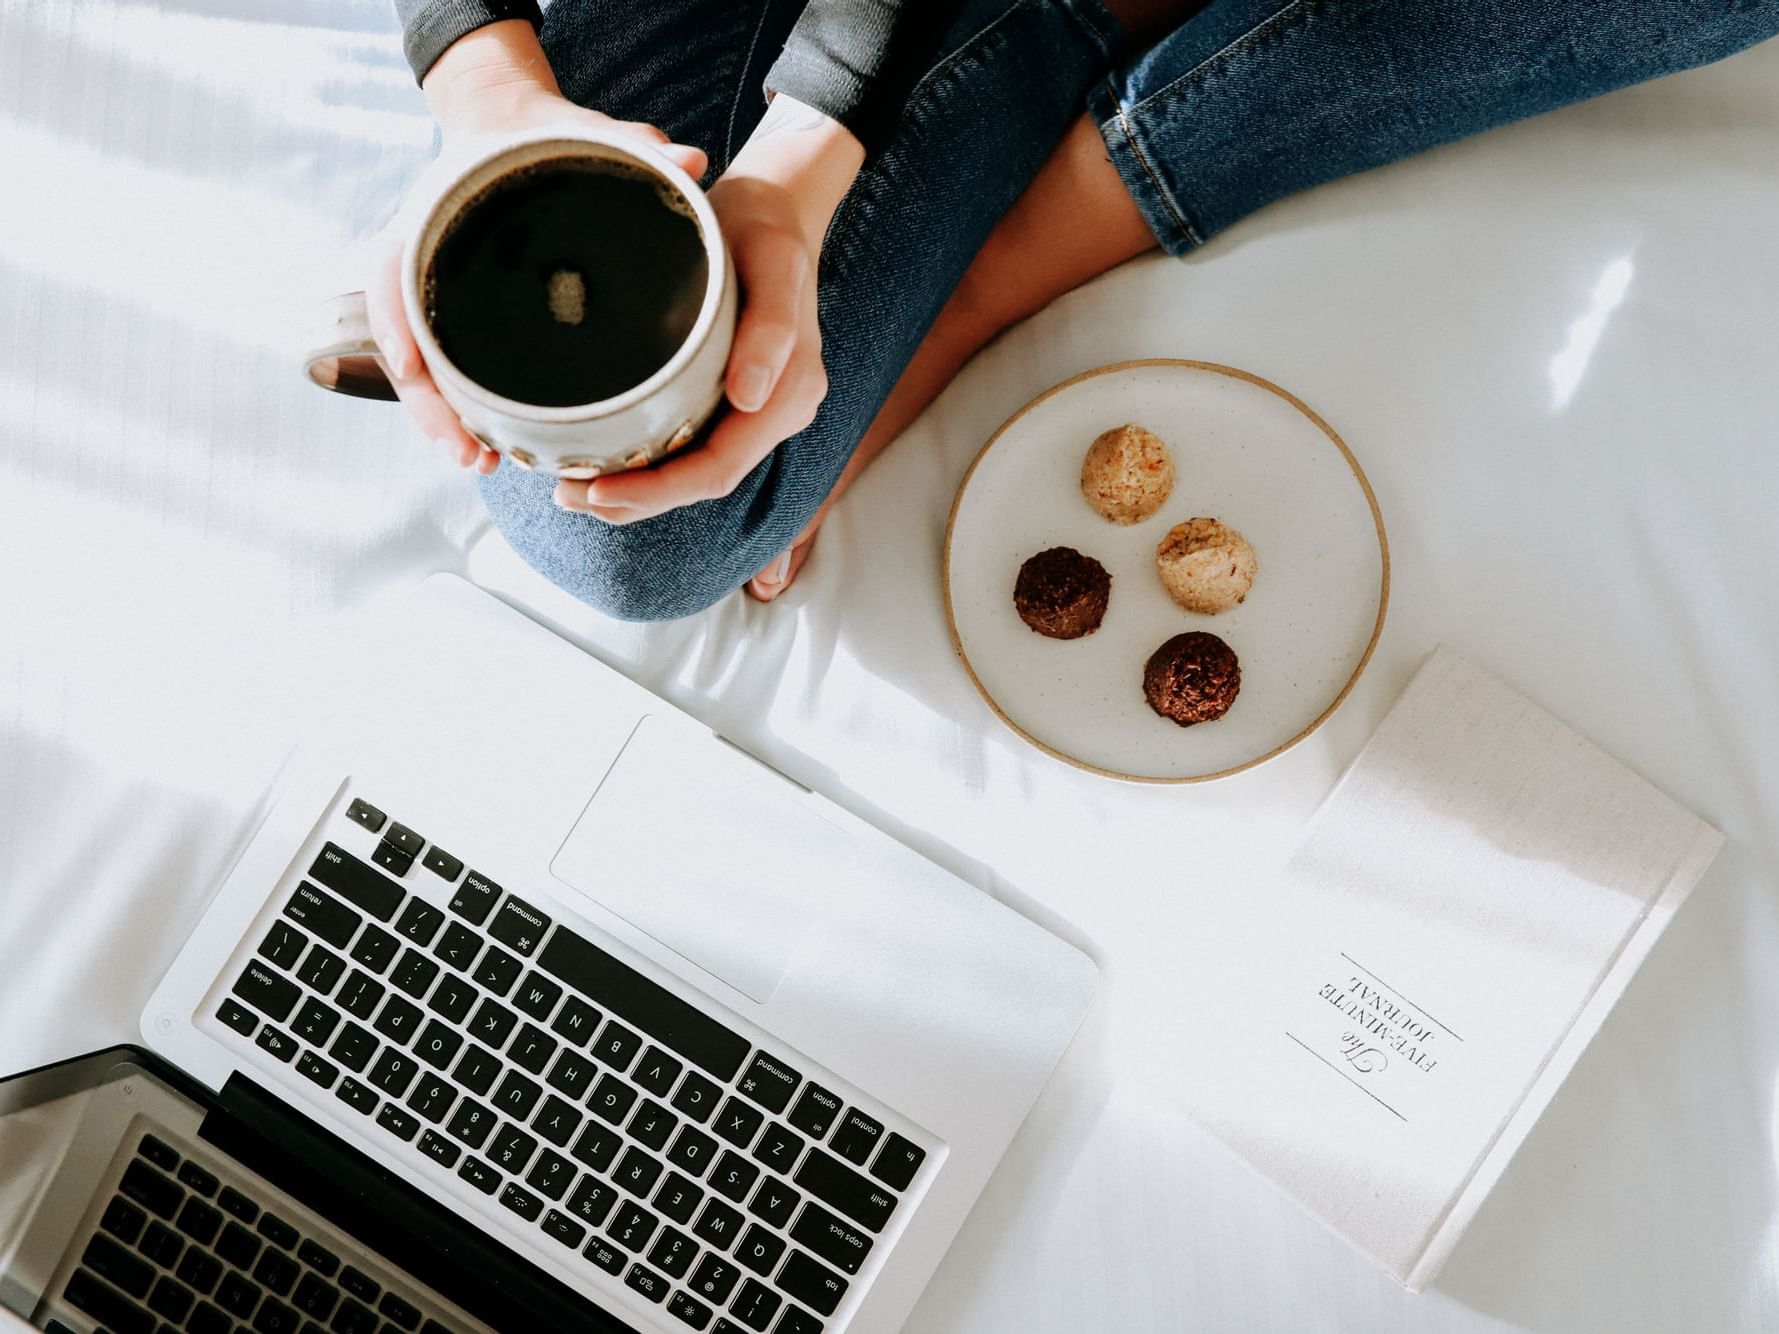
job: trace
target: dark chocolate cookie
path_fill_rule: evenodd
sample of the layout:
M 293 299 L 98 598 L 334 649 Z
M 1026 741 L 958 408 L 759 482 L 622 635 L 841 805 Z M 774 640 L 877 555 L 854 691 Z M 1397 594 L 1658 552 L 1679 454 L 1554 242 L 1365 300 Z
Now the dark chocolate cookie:
M 1014 590 L 1014 607 L 1023 621 L 1036 632 L 1056 639 L 1075 639 L 1094 632 L 1101 623 L 1108 604 L 1111 576 L 1098 561 L 1069 547 L 1054 547 L 1038 553 L 1021 564 Z
M 1153 711 L 1183 727 L 1219 718 L 1227 712 L 1240 690 L 1240 668 L 1236 654 L 1221 638 L 1207 632 L 1195 631 L 1179 634 L 1165 641 L 1149 658 L 1144 668 L 1143 685 L 1145 697 Z

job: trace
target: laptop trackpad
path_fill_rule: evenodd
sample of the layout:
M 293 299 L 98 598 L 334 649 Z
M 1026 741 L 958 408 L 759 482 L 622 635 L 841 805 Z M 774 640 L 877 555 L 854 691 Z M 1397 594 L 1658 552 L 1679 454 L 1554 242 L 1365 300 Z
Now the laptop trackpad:
M 803 948 L 826 893 L 846 885 L 845 866 L 858 853 L 854 837 L 804 806 L 788 783 L 688 720 L 671 715 L 649 715 L 643 719 L 550 865 L 551 872 L 562 881 L 759 1003 L 767 1001 Z

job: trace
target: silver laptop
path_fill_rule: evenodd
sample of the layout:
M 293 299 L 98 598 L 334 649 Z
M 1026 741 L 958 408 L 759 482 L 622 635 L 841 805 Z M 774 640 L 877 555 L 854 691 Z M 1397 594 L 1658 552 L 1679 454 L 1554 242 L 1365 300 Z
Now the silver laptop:
M 0 1145 L 33 1144 L 30 1199 L 10 1206 L 17 1236 L 0 1258 L 0 1300 L 46 1329 L 291 1333 L 486 1329 L 831 1334 L 899 1329 L 1091 1003 L 1097 972 L 1082 953 L 738 749 L 693 719 L 462 580 L 440 575 L 367 615 L 375 630 L 338 648 L 336 679 L 317 688 L 338 708 L 287 766 L 268 811 L 142 1013 L 143 1050 L 103 1054 L 0 1088 Z M 60 1136 L 5 1135 L 54 1105 L 63 1111 Z

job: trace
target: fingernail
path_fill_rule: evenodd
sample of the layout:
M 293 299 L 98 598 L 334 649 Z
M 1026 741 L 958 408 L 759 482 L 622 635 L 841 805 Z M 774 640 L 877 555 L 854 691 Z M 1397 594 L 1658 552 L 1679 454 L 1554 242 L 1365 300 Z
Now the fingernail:
M 417 368 L 414 364 L 414 349 L 407 341 L 394 338 L 388 329 L 380 327 L 373 331 L 375 340 L 389 372 L 398 379 L 410 379 L 415 373 Z
M 766 367 L 757 365 L 744 368 L 737 377 L 735 406 L 743 411 L 754 411 L 763 406 L 770 384 L 770 372 Z
M 766 580 L 771 585 L 778 586 L 784 583 L 788 575 L 791 553 L 788 548 L 772 566 Z

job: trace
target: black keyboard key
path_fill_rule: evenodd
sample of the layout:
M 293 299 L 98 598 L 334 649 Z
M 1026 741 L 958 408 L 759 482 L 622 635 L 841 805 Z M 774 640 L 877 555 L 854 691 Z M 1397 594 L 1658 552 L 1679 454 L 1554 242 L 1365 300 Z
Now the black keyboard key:
M 782 1125 L 774 1123 L 768 1125 L 759 1138 L 752 1152 L 752 1156 L 771 1170 L 789 1176 L 805 1146 L 803 1139 L 794 1132 Z
M 898 1191 L 906 1190 L 924 1162 L 925 1151 L 898 1133 L 891 1131 L 870 1170 L 871 1174 Z
M 489 934 L 521 955 L 529 956 L 533 953 L 551 924 L 548 917 L 515 896 L 508 895 L 488 926 Z
M 329 1328 L 336 1334 L 375 1334 L 380 1322 L 372 1310 L 356 1301 L 349 1299 L 343 1302 L 335 1314 Z
M 731 1307 L 731 1312 L 742 1325 L 751 1330 L 764 1331 L 783 1300 L 775 1293 L 754 1279 L 747 1279 Z
M 791 1215 L 801 1201 L 799 1194 L 774 1177 L 765 1177 L 748 1205 L 749 1211 L 772 1226 L 782 1228 L 789 1220 Z
M 217 1017 L 227 1027 L 244 1036 L 252 1036 L 259 1024 L 259 1019 L 252 1011 L 233 998 L 225 998 L 219 1007 Z
M 255 1040 L 256 1045 L 281 1062 L 289 1062 L 297 1052 L 298 1046 L 295 1040 L 281 1030 L 271 1025 L 264 1025 Z
M 702 1124 L 710 1119 L 718 1104 L 721 1094 L 721 1088 L 695 1071 L 689 1071 L 671 1100 L 671 1106 L 695 1122 Z
M 693 1228 L 694 1235 L 719 1250 L 727 1250 L 739 1235 L 744 1217 L 736 1210 L 716 1199 L 709 1199 Z
M 484 998 L 469 1026 L 473 1036 L 491 1048 L 498 1048 L 504 1045 L 517 1022 L 517 1016 L 493 1000 Z
M 642 1040 L 626 1027 L 613 1020 L 607 1022 L 594 1043 L 592 1050 L 594 1055 L 614 1070 L 625 1071 L 635 1059 L 642 1046 Z
M 663 1149 L 678 1123 L 677 1118 L 665 1108 L 651 1100 L 645 1099 L 629 1123 L 628 1134 L 649 1148 L 658 1152 Z
M 464 1044 L 462 1036 L 439 1021 L 433 1020 L 427 1022 L 414 1044 L 414 1052 L 434 1067 L 443 1070 L 449 1066 Z
M 618 1165 L 611 1175 L 613 1181 L 623 1189 L 641 1198 L 646 1198 L 663 1172 L 662 1164 L 635 1147 L 629 1147 Z
M 378 1281 L 354 1267 L 348 1266 L 340 1274 L 340 1285 L 347 1292 L 367 1303 L 374 1303 L 381 1294 L 381 1286 Z
M 645 1245 L 658 1226 L 658 1220 L 651 1213 L 634 1203 L 626 1202 L 618 1211 L 607 1231 L 609 1236 L 618 1244 L 634 1251 L 639 1250 Z
M 216 1176 L 196 1162 L 188 1161 L 182 1163 L 176 1175 L 178 1180 L 198 1195 L 207 1199 L 214 1195 L 220 1183 Z
M 338 1270 L 340 1266 L 339 1257 L 319 1244 L 311 1240 L 303 1240 L 299 1246 L 298 1255 L 304 1264 L 326 1277 L 331 1278 Z
M 714 1254 L 706 1253 L 699 1261 L 688 1285 L 691 1289 L 702 1297 L 719 1306 L 726 1302 L 741 1275 L 738 1267 Z
M 89 1241 L 82 1256 L 81 1263 L 129 1295 L 140 1299 L 147 1295 L 155 1277 L 155 1267 L 128 1250 L 109 1236 L 98 1234 Z
M 414 1058 L 387 1047 L 379 1056 L 368 1077 L 370 1083 L 391 1097 L 400 1097 L 404 1095 L 418 1073 L 418 1065 Z
M 378 1126 L 404 1142 L 413 1140 L 420 1128 L 419 1121 L 401 1110 L 392 1101 L 384 1105 L 375 1118 Z
M 344 959 L 317 943 L 313 945 L 295 975 L 312 990 L 323 995 L 329 994 L 345 972 L 346 964 Z
M 173 1268 L 184 1247 L 184 1241 L 175 1231 L 158 1222 L 151 1222 L 137 1247 L 138 1251 L 152 1261 L 164 1268 Z
M 279 1301 L 267 1297 L 255 1315 L 252 1327 L 256 1334 L 297 1334 L 301 1318 L 295 1310 Z
M 324 1321 L 331 1315 L 339 1300 L 339 1295 L 336 1289 L 323 1278 L 315 1273 L 307 1273 L 300 1280 L 292 1296 L 292 1302 L 300 1311 L 317 1321 Z
M 418 998 L 424 997 L 440 972 L 440 964 L 410 947 L 404 952 L 400 961 L 390 975 L 391 984 L 408 995 Z
M 531 1125 L 542 1137 L 558 1147 L 566 1145 L 584 1119 L 573 1106 L 555 1095 L 550 1095 L 545 1100 L 536 1117 L 532 1120 Z
M 229 1334 L 234 1325 L 221 1310 L 206 1302 L 200 1302 L 188 1318 L 185 1328 L 187 1334 Z
M 211 1255 L 193 1247 L 188 1249 L 177 1265 L 176 1276 L 197 1293 L 207 1295 L 211 1292 L 224 1271 L 222 1263 Z
M 220 1211 L 200 1198 L 187 1198 L 175 1224 L 180 1231 L 200 1244 L 207 1246 L 214 1240 L 223 1223 L 223 1216 Z
M 800 1074 L 777 1058 L 762 1051 L 757 1053 L 738 1086 L 743 1094 L 775 1114 L 783 1112 L 801 1081 Z
M 725 1103 L 713 1127 L 718 1135 L 741 1149 L 749 1148 L 764 1122 L 764 1115 L 754 1108 L 734 1098 L 729 1098 Z
M 428 1073 L 419 1080 L 407 1101 L 409 1107 L 429 1123 L 438 1124 L 449 1112 L 457 1097 L 457 1092 L 454 1086 L 441 1076 Z
M 579 1100 L 591 1086 L 597 1073 L 597 1069 L 590 1059 L 578 1055 L 565 1049 L 558 1057 L 547 1077 L 548 1083 L 572 1099 Z
M 639 1264 L 632 1266 L 625 1278 L 626 1285 L 654 1302 L 660 1302 L 664 1300 L 669 1290 L 669 1281 L 665 1278 Z
M 512 997 L 514 1005 L 523 1012 L 539 1020 L 546 1020 L 563 994 L 562 986 L 534 972 L 526 977 Z
M 614 1160 L 623 1142 L 619 1134 L 596 1123 L 590 1123 L 576 1142 L 571 1151 L 575 1157 L 596 1171 L 605 1171 Z
M 391 844 L 399 850 L 412 856 L 417 855 L 425 845 L 426 840 L 416 831 L 398 822 L 391 825 L 389 830 L 384 835 L 383 841 Z
M 830 1141 L 830 1148 L 841 1157 L 861 1166 L 868 1162 L 880 1143 L 884 1129 L 881 1122 L 855 1108 L 845 1114 Z
M 787 1307 L 774 1329 L 772 1334 L 822 1334 L 823 1326 L 821 1320 L 795 1307 Z
M 794 1177 L 794 1183 L 873 1232 L 881 1231 L 896 1206 L 896 1199 L 890 1192 L 818 1148 L 811 1148 Z
M 667 1153 L 668 1160 L 695 1178 L 701 1177 L 714 1159 L 718 1146 L 714 1138 L 690 1126 L 682 1128 Z
M 479 926 L 485 922 L 502 892 L 501 887 L 472 869 L 459 887 L 449 906 L 452 912 Z
M 736 1076 L 751 1045 L 693 1004 L 681 998 L 566 928 L 557 928 L 537 957 L 537 967 L 577 990 L 601 1008 L 617 1014 L 661 1044 L 726 1082 Z
M 387 922 L 393 917 L 404 896 L 402 888 L 366 864 L 329 841 L 308 872 L 312 878 L 334 891 L 358 908 L 381 921 Z
M 315 1084 L 324 1089 L 331 1087 L 339 1073 L 339 1069 L 329 1062 L 310 1051 L 304 1051 L 300 1056 L 297 1063 L 298 1072 Z
M 453 1072 L 453 1077 L 470 1091 L 479 1096 L 487 1096 L 501 1068 L 499 1058 L 471 1042 Z
M 511 1174 L 519 1175 L 537 1147 L 537 1139 L 512 1126 L 502 1126 L 496 1135 L 490 1150 L 490 1155 L 498 1165 Z
M 225 1275 L 218 1287 L 216 1301 L 224 1310 L 243 1319 L 247 1318 L 258 1304 L 262 1295 L 261 1290 L 244 1275 L 232 1272 Z
M 497 1119 L 492 1111 L 473 1099 L 465 1098 L 459 1105 L 448 1125 L 448 1133 L 472 1149 L 479 1150 L 487 1140 L 497 1123 Z
M 385 1293 L 378 1306 L 379 1312 L 403 1330 L 414 1330 L 418 1328 L 421 1318 L 420 1310 L 393 1292 Z
M 427 1006 L 454 1024 L 462 1024 L 469 1014 L 477 997 L 476 989 L 466 980 L 451 974 L 446 974 L 434 990 Z
M 293 1031 L 308 1045 L 314 1047 L 324 1047 L 340 1021 L 339 1013 L 318 999 L 310 997 L 305 999 L 292 1024 Z
M 637 1100 L 636 1091 L 610 1075 L 605 1075 L 601 1079 L 589 1102 L 591 1109 L 598 1115 L 614 1125 L 621 1124 Z
M 299 1240 L 299 1234 L 296 1228 L 278 1216 L 270 1213 L 264 1213 L 258 1223 L 256 1229 L 261 1236 L 284 1250 L 289 1250 L 296 1246 Z
M 186 1287 L 171 1276 L 162 1275 L 156 1283 L 147 1303 L 150 1310 L 174 1323 L 182 1322 L 191 1310 L 196 1296 Z
M 454 882 L 463 871 L 464 865 L 462 861 L 435 845 L 425 855 L 423 863 L 426 868 L 450 882 Z
M 342 987 L 335 999 L 346 1012 L 361 1020 L 370 1021 L 385 993 L 383 985 L 363 972 L 355 969 Z
M 778 1276 L 777 1283 L 789 1295 L 824 1316 L 831 1315 L 844 1297 L 849 1285 L 847 1281 L 801 1251 L 793 1250 Z
M 873 1245 L 873 1240 L 812 1201 L 804 1208 L 790 1232 L 791 1240 L 848 1274 L 857 1274 Z
M 219 1205 L 225 1213 L 250 1224 L 258 1218 L 259 1206 L 249 1198 L 233 1188 L 224 1186 L 217 1200 Z
M 127 1245 L 133 1244 L 140 1235 L 146 1220 L 146 1213 L 122 1197 L 114 1197 L 108 1204 L 100 1220 L 100 1227 Z
M 841 1099 L 818 1084 L 812 1082 L 807 1084 L 786 1117 L 791 1125 L 806 1135 L 818 1141 L 825 1139 L 838 1117 L 842 1107 Z
M 479 935 L 464 924 L 453 922 L 447 927 L 432 951 L 435 956 L 454 969 L 460 972 L 467 972 L 474 961 L 482 943 Z
M 556 1041 L 534 1025 L 526 1024 L 520 1030 L 507 1051 L 508 1058 L 531 1073 L 541 1075 L 558 1045 Z
M 569 1216 L 551 1208 L 545 1215 L 542 1224 L 542 1230 L 561 1244 L 570 1248 L 578 1248 L 587 1235 L 586 1227 Z
M 415 856 L 385 838 L 373 851 L 372 860 L 379 867 L 398 877 L 404 876 L 412 866 Z
M 676 1291 L 670 1296 L 667 1306 L 668 1312 L 693 1329 L 702 1330 L 707 1326 L 713 1314 L 712 1309 L 683 1291 Z
M 692 1238 L 671 1227 L 664 1227 L 648 1253 L 648 1262 L 672 1278 L 681 1279 L 688 1272 L 699 1248 Z
M 330 1055 L 347 1069 L 361 1074 L 378 1044 L 374 1036 L 367 1030 L 356 1024 L 347 1023 L 330 1050 Z
M 621 1273 L 628 1259 L 626 1255 L 612 1246 L 602 1238 L 595 1237 L 582 1252 L 584 1256 L 602 1270 L 615 1276 Z
M 152 1134 L 144 1134 L 138 1142 L 137 1154 L 168 1172 L 172 1172 L 180 1165 L 180 1156 L 174 1148 Z
M 574 1180 L 577 1173 L 573 1163 L 560 1155 L 546 1149 L 541 1151 L 531 1170 L 526 1176 L 527 1184 L 551 1201 L 561 1200 Z
M 567 1207 L 570 1212 L 594 1227 L 600 1226 L 617 1202 L 618 1196 L 611 1187 L 590 1174 L 583 1173 L 569 1198 Z
M 308 937 L 287 922 L 274 920 L 256 952 L 280 969 L 288 970 L 298 962 L 309 943 Z
M 336 949 L 344 949 L 363 922 L 362 916 L 333 896 L 306 882 L 301 882 L 283 910 L 286 917 L 305 926 Z
M 588 1042 L 596 1031 L 601 1016 L 598 1010 L 581 999 L 571 995 L 560 1008 L 551 1024 L 551 1029 L 571 1045 L 581 1046 Z
M 233 994 L 267 1017 L 282 1023 L 296 1007 L 301 993 L 296 984 L 254 959 L 249 962 L 232 989 Z
M 261 1255 L 253 1271 L 254 1280 L 281 1297 L 288 1295 L 301 1271 L 297 1262 L 283 1251 L 267 1248 Z
M 763 1276 L 769 1276 L 786 1248 L 785 1242 L 759 1225 L 749 1225 L 734 1253 L 737 1260 L 746 1267 Z
M 513 986 L 522 971 L 524 966 L 521 960 L 496 946 L 490 945 L 481 955 L 472 972 L 473 979 L 492 994 L 504 997 Z
M 396 1043 L 405 1044 L 414 1036 L 424 1015 L 419 1007 L 399 996 L 391 995 L 386 1002 L 373 1025 L 375 1029 Z
M 376 926 L 372 925 L 365 928 L 350 952 L 351 958 L 373 973 L 381 974 L 395 958 L 401 946 L 398 938 Z
M 250 1268 L 262 1250 L 262 1241 L 238 1223 L 232 1222 L 226 1225 L 222 1235 L 215 1245 L 215 1253 L 230 1265 L 243 1270 Z
M 76 1270 L 66 1284 L 64 1295 L 69 1304 L 89 1315 L 115 1334 L 154 1334 L 156 1318 L 84 1270 Z
M 683 1068 L 682 1063 L 652 1044 L 646 1051 L 633 1074 L 635 1081 L 646 1091 L 659 1098 L 666 1099 Z
M 387 817 L 381 810 L 360 799 L 355 798 L 350 802 L 346 813 L 348 817 L 374 833 L 381 829 Z
M 460 1148 L 430 1129 L 422 1135 L 419 1145 L 422 1152 L 447 1168 L 454 1166 L 460 1157 L 462 1152 Z
M 542 1089 L 538 1084 L 515 1071 L 507 1070 L 498 1089 L 493 1095 L 492 1100 L 496 1108 L 515 1120 L 525 1120 L 536 1105 Z
M 698 1205 L 703 1200 L 703 1191 L 679 1173 L 670 1171 L 653 1200 L 653 1205 L 674 1222 L 689 1225 Z
M 502 1179 L 496 1170 L 479 1158 L 468 1157 L 458 1171 L 459 1177 L 485 1194 L 492 1195 Z
M 169 1219 L 173 1217 L 184 1197 L 184 1192 L 168 1178 L 142 1161 L 132 1161 L 124 1171 L 119 1188 L 122 1194 L 161 1218 Z
M 347 1076 L 336 1090 L 336 1097 L 362 1115 L 368 1115 L 375 1110 L 379 1100 L 375 1093 L 355 1079 Z
M 543 1212 L 544 1202 L 542 1198 L 516 1184 L 508 1184 L 499 1196 L 501 1205 L 529 1221 L 535 1222 Z

